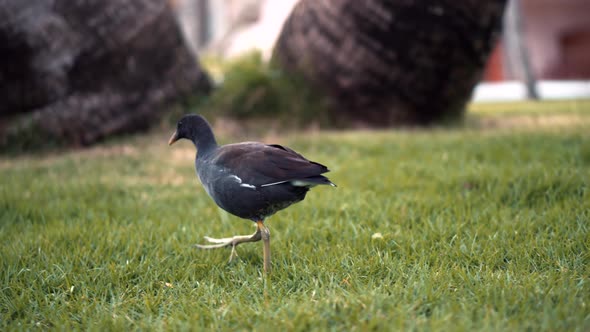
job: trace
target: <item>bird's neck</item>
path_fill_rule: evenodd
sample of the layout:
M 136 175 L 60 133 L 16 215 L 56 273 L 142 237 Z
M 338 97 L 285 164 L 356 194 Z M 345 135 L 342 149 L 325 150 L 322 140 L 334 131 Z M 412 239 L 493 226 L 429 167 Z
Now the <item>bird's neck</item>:
M 208 129 L 201 129 L 198 138 L 194 136 L 191 140 L 197 149 L 198 153 L 204 155 L 214 150 L 218 147 L 215 137 L 211 129 L 207 128 Z

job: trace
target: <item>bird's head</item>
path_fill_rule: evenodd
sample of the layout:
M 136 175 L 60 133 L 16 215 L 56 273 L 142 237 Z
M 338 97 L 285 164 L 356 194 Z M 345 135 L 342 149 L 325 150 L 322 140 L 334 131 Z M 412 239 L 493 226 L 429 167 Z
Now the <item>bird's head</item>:
M 171 145 L 181 139 L 187 139 L 192 141 L 197 146 L 203 144 L 208 145 L 212 143 L 216 145 L 214 137 L 209 123 L 200 115 L 185 115 L 178 121 L 176 130 L 169 139 L 168 144 Z

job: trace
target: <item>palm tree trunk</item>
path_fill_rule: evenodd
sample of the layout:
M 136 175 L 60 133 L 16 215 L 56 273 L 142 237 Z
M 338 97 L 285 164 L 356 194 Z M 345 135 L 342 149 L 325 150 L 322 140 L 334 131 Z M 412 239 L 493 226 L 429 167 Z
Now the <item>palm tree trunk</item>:
M 505 20 L 504 40 L 506 45 L 508 64 L 512 73 L 518 78 L 522 80 L 525 84 L 528 99 L 539 100 L 539 95 L 536 86 L 536 80 L 531 67 L 530 58 L 526 42 L 524 30 L 524 25 L 520 0 L 510 0 L 506 11 Z
M 475 86 L 478 82 L 501 29 L 503 11 L 507 0 L 462 0 L 413 1 L 401 0 L 301 0 L 285 24 L 274 51 L 273 61 L 293 74 L 302 75 L 312 82 L 328 96 L 335 116 L 373 125 L 418 124 L 427 124 L 461 116 Z
M 152 0 L 122 0 L 100 1 L 66 0 L 37 0 L 33 1 L 8 0 L 0 2 L 0 43 L 4 47 L 0 59 L 0 100 L 0 118 L 30 112 L 21 122 L 13 122 L 0 129 L 0 146 L 21 146 L 26 149 L 34 148 L 49 141 L 60 142 L 70 145 L 87 145 L 113 134 L 130 132 L 148 127 L 166 109 L 166 105 L 182 96 L 195 91 L 208 91 L 210 87 L 209 79 L 185 45 L 168 1 Z

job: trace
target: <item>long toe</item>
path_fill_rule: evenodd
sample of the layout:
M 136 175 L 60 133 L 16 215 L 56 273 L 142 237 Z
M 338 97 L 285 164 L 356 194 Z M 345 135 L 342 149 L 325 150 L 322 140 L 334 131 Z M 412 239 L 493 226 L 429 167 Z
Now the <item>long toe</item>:
M 232 245 L 230 240 L 230 242 L 228 243 L 222 243 L 205 245 L 199 244 L 197 244 L 193 245 L 197 248 L 202 249 L 212 249 L 223 248 Z
M 231 263 L 232 262 L 234 258 L 238 258 L 237 249 L 236 251 L 236 246 L 234 245 L 232 245 L 231 254 L 230 252 L 229 262 L 227 263 Z
M 231 243 L 234 238 L 235 237 L 223 238 L 214 238 L 206 236 L 204 238 L 207 242 L 219 244 L 223 243 L 226 244 Z

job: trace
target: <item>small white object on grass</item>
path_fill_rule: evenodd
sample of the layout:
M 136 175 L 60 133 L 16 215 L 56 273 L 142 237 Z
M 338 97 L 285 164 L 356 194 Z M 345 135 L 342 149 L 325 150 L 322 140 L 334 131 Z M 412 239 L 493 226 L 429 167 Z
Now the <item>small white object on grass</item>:
M 372 239 L 382 239 L 383 237 L 383 236 L 379 231 L 378 233 L 374 233 L 372 236 Z

